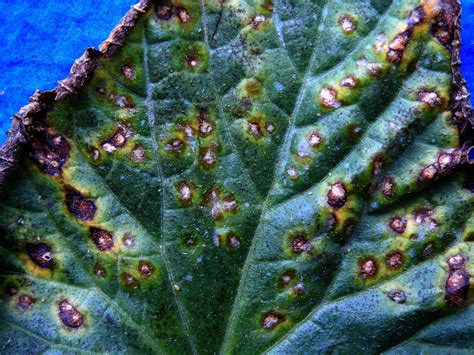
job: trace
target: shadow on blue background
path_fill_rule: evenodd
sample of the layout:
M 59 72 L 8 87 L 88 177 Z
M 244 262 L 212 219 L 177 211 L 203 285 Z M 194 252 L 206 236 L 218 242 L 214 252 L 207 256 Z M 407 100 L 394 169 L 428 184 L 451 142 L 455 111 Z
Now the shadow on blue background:
M 87 47 L 96 47 L 103 41 L 125 13 L 137 0 L 0 0 L 1 9 L 0 18 L 0 29 L 4 39 L 0 47 L 0 106 L 0 145 L 4 140 L 6 131 L 10 125 L 10 117 L 24 105 L 35 89 L 47 90 L 56 86 L 56 81 L 65 78 L 74 60 L 80 56 Z M 463 26 L 463 48 L 461 56 L 463 63 L 463 72 L 472 92 L 474 88 L 474 51 L 474 0 L 464 0 L 462 20 Z

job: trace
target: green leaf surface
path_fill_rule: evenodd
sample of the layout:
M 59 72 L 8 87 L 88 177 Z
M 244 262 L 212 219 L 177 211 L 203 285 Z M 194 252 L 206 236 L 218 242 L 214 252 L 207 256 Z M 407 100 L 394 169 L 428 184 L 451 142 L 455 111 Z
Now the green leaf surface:
M 467 161 L 466 121 L 457 118 L 459 81 L 452 63 L 456 63 L 457 2 L 445 0 L 347 0 L 343 1 L 229 0 L 143 1 L 131 11 L 138 18 L 122 45 L 109 37 L 105 44 L 114 50 L 111 56 L 104 50 L 90 59 L 96 66 L 89 81 L 76 91 L 63 82 L 61 90 L 72 91 L 23 124 L 28 150 L 3 188 L 0 205 L 0 345 L 5 353 L 263 353 L 470 353 L 474 351 L 473 275 L 474 271 L 474 196 L 469 171 L 462 167 Z

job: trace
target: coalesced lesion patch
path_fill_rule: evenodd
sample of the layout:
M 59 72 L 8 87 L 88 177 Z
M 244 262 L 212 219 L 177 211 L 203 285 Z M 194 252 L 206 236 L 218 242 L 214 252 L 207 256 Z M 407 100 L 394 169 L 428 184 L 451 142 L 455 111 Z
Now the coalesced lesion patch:
M 447 263 L 449 270 L 449 274 L 445 284 L 445 299 L 449 306 L 458 306 L 464 303 L 466 299 L 469 288 L 469 283 L 470 277 L 466 269 L 466 258 L 461 254 L 456 254 L 448 259 Z

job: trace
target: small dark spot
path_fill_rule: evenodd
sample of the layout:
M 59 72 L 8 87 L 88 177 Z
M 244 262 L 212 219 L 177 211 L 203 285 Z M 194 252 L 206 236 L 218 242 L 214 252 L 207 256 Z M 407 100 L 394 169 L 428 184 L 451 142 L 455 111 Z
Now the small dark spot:
M 452 164 L 454 160 L 452 155 L 448 153 L 443 153 L 441 154 L 440 154 L 437 161 L 439 168 L 441 171 L 442 172 L 449 170 L 452 166 L 454 164 Z
M 386 259 L 386 263 L 387 267 L 393 270 L 397 270 L 398 269 L 402 266 L 404 261 L 403 259 L 403 255 L 399 252 L 395 252 L 388 255 L 387 255 Z
M 204 202 L 210 209 L 210 215 L 213 220 L 219 220 L 223 218 L 226 213 L 232 213 L 237 211 L 238 207 L 237 202 L 234 197 L 234 196 L 230 194 L 223 197 L 219 188 L 213 188 L 212 190 L 206 193 L 204 198 Z
M 300 254 L 306 251 L 309 251 L 312 247 L 311 243 L 308 242 L 306 237 L 302 234 L 298 234 L 290 238 L 290 245 L 292 252 L 296 254 Z
M 405 217 L 399 217 L 397 216 L 392 219 L 389 224 L 390 228 L 397 233 L 401 234 L 405 232 L 407 225 L 407 221 Z
M 434 37 L 450 51 L 452 51 L 453 34 L 455 33 L 455 25 L 458 18 L 451 11 L 442 9 L 438 14 L 432 23 L 431 32 Z
M 140 285 L 137 279 L 136 279 L 130 274 L 125 272 L 121 274 L 121 277 L 127 288 L 133 289 L 137 289 Z
M 139 262 L 139 264 L 138 269 L 141 274 L 146 277 L 150 276 L 153 274 L 154 270 L 154 268 L 152 264 L 147 261 L 143 261 L 143 260 Z
M 126 64 L 121 67 L 121 72 L 124 77 L 129 80 L 135 80 L 136 78 L 136 73 L 135 71 L 130 65 Z
M 334 89 L 330 87 L 326 87 L 322 89 L 321 90 L 319 94 L 319 100 L 322 106 L 326 107 L 327 108 L 337 108 L 341 106 L 340 102 L 337 99 L 337 91 Z
M 89 229 L 89 233 L 92 239 L 92 240 L 96 246 L 100 251 L 111 251 L 114 246 L 113 234 L 108 231 L 98 228 L 94 227 L 90 227 Z
M 327 201 L 329 205 L 336 209 L 343 207 L 347 199 L 347 191 L 343 183 L 339 182 L 335 182 L 337 183 L 332 184 L 328 192 L 327 197 Z
M 360 262 L 359 267 L 359 274 L 362 279 L 366 279 L 375 277 L 377 273 L 377 267 L 376 263 L 373 259 L 367 258 L 365 258 Z
M 18 299 L 18 301 L 17 306 L 20 311 L 24 312 L 32 309 L 35 302 L 35 300 L 32 296 L 26 295 L 20 295 Z
M 438 172 L 438 171 L 435 165 L 433 164 L 422 169 L 422 170 L 418 177 L 418 181 L 422 183 L 426 183 L 429 182 L 434 179 Z
M 281 314 L 274 311 L 272 311 L 265 313 L 261 318 L 260 323 L 263 329 L 270 330 L 274 329 L 276 327 L 280 324 L 285 321 L 285 317 Z
M 355 88 L 357 85 L 357 81 L 355 77 L 353 76 L 348 76 L 344 78 L 343 78 L 340 83 L 342 87 L 350 89 Z
M 283 289 L 289 287 L 294 279 L 295 279 L 297 273 L 296 270 L 292 269 L 288 269 L 290 270 L 286 270 L 282 275 L 280 275 L 277 282 L 279 287 Z
M 432 243 L 428 243 L 423 249 L 422 254 L 423 257 L 426 257 L 433 253 L 435 248 L 434 249 L 434 245 Z
M 394 290 L 392 291 L 391 291 L 387 294 L 390 299 L 395 302 L 399 304 L 402 304 L 406 302 L 406 296 L 404 292 L 400 290 Z
M 248 132 L 256 138 L 261 138 L 262 136 L 262 130 L 259 123 L 260 122 L 248 120 Z
M 382 173 L 383 169 L 384 161 L 383 157 L 379 156 L 377 156 L 372 160 L 371 167 L 371 172 L 374 177 L 378 176 Z
M 74 215 L 75 217 L 84 221 L 90 221 L 94 218 L 97 208 L 93 200 L 85 198 L 79 191 L 71 187 L 66 187 L 65 198 L 66 205 L 70 213 Z
M 257 27 L 258 27 L 265 22 L 266 19 L 264 15 L 258 14 L 252 19 L 251 24 L 252 26 Z
M 68 327 L 73 328 L 81 328 L 84 324 L 84 318 L 82 314 L 73 306 L 65 298 L 59 302 L 58 306 L 59 310 L 58 315 L 63 324 Z
M 355 141 L 357 141 L 361 136 L 362 132 L 363 132 L 361 127 L 355 124 L 349 124 L 346 128 L 349 138 Z
M 47 244 L 43 243 L 32 244 L 31 242 L 26 245 L 26 249 L 29 256 L 33 263 L 41 268 L 46 268 L 51 269 L 55 267 L 55 263 L 52 256 L 52 250 Z
M 6 288 L 6 292 L 9 296 L 13 296 L 17 294 L 18 292 L 18 288 L 16 286 L 12 285 L 8 285 Z
M 63 167 L 69 157 L 70 145 L 66 137 L 57 131 L 51 128 L 47 128 L 44 126 L 39 126 L 34 131 L 32 139 L 30 141 L 30 155 L 40 169 L 44 172 L 52 176 L 59 176 L 62 172 Z
M 185 182 L 180 182 L 176 187 L 178 194 L 178 200 L 181 206 L 186 207 L 190 206 L 192 203 L 194 191 L 194 187 L 189 184 Z
M 198 131 L 200 136 L 204 136 L 204 137 L 209 135 L 213 132 L 214 128 L 214 124 L 210 121 L 209 117 L 209 113 L 206 107 L 201 107 L 199 111 L 198 118 Z

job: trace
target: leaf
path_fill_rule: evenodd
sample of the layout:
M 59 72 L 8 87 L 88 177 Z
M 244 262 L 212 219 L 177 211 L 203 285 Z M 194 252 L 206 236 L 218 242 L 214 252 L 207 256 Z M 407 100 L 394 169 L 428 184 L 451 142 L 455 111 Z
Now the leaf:
M 382 0 L 378 1 L 182 1 L 143 1 L 133 7 L 99 50 L 88 50 L 71 69 L 71 73 L 55 90 L 37 94 L 15 117 L 9 138 L 1 151 L 0 182 L 4 182 L 0 210 L 2 270 L 0 340 L 6 352 L 300 353 L 403 352 L 472 352 L 474 321 L 472 310 L 473 208 L 472 173 L 465 165 L 472 160 L 470 114 L 464 82 L 459 73 L 459 5 L 453 1 Z

